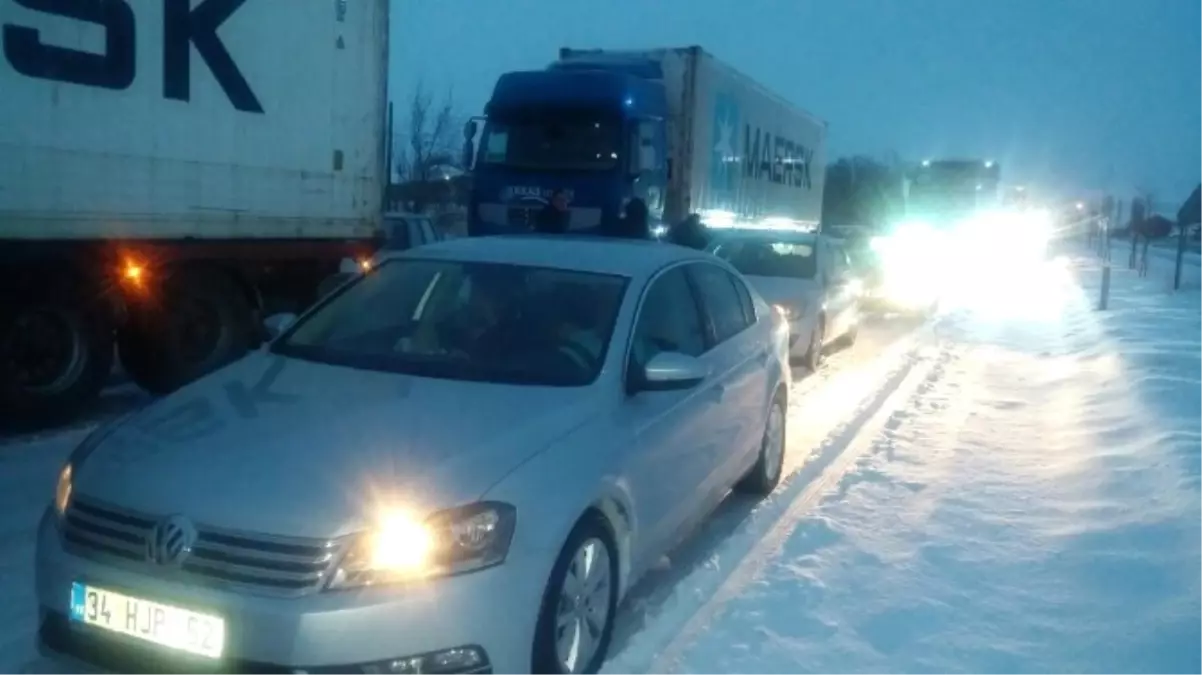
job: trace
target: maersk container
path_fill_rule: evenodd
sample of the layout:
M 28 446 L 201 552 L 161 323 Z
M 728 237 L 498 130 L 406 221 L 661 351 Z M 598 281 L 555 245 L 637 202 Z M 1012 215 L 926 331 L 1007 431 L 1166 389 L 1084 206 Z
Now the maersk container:
M 668 105 L 668 156 L 673 166 L 668 186 L 669 196 L 680 200 L 674 209 L 670 199 L 665 219 L 670 222 L 695 212 L 714 225 L 735 222 L 789 221 L 802 226 L 819 225 L 825 172 L 826 123 L 698 47 L 637 51 L 561 49 L 561 61 L 604 59 L 625 60 L 644 59 L 659 65 Z
M 79 8 L 59 15 L 25 8 L 19 2 L 0 2 L 6 60 L 0 71 L 0 239 L 340 238 L 370 236 L 381 213 L 387 26 L 385 2 L 292 2 L 284 11 L 274 2 L 224 3 L 236 9 L 209 32 L 200 12 L 176 17 L 166 12 L 179 3 L 135 0 L 108 0 L 106 11 Z M 201 49 L 214 34 L 220 49 Z
M 348 256 L 370 253 L 377 233 L 386 178 L 385 154 L 389 0 L 308 2 L 168 2 L 161 0 L 109 0 L 88 3 L 0 1 L 3 47 L 0 63 L 0 267 L 0 400 L 0 419 L 60 420 L 95 396 L 112 366 L 114 340 L 126 373 L 147 390 L 168 391 L 239 356 L 262 340 L 261 317 L 276 311 L 298 311 L 313 300 L 318 285 Z M 208 335 L 206 344 L 182 345 L 182 335 Z
M 475 170 L 468 231 L 476 235 L 527 230 L 550 195 L 560 190 L 570 199 L 568 229 L 579 231 L 600 228 L 621 218 L 624 205 L 637 198 L 645 201 L 653 224 L 670 226 L 696 214 L 712 226 L 742 224 L 785 224 L 813 228 L 819 225 L 824 178 L 826 124 L 698 47 L 636 50 L 561 49 L 558 59 L 543 70 L 505 73 L 498 80 L 486 108 L 479 150 L 468 144 Z M 477 130 L 474 120 L 466 131 L 473 139 Z

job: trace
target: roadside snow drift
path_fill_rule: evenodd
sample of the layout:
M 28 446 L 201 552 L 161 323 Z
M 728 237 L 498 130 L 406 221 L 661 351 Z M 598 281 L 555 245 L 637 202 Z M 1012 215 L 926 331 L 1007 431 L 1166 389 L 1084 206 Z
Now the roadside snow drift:
M 684 601 L 656 621 L 679 627 L 664 644 L 633 643 L 607 667 L 612 673 L 646 669 L 655 672 L 1199 672 L 1202 668 L 1200 465 L 1200 313 L 1198 293 L 1166 294 L 1161 283 L 1116 270 L 1109 312 L 1094 311 L 1099 273 L 1095 263 L 1077 260 L 1077 266 L 1051 265 L 1012 289 L 1010 301 L 960 309 L 937 325 L 933 342 L 941 353 L 914 392 L 846 449 L 859 458 L 810 509 L 773 527 L 788 530 L 779 546 L 752 548 L 717 590 L 689 609 Z M 687 594 L 692 578 L 684 579 L 676 593 Z

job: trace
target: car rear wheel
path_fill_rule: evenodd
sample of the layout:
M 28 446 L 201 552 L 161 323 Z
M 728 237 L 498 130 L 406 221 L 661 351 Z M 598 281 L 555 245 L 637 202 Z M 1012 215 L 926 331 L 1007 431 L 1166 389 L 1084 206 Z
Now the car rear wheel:
M 763 496 L 770 494 L 779 483 L 782 477 L 786 442 L 786 421 L 785 396 L 779 391 L 772 403 L 767 417 L 759 454 L 756 464 L 735 486 L 736 491 Z
M 618 566 L 612 536 L 600 518 L 594 516 L 582 520 L 569 537 L 556 562 L 546 589 L 536 629 L 533 653 L 533 671 L 537 673 L 597 673 L 605 659 L 612 636 L 617 602 Z
M 816 372 L 822 361 L 825 329 L 825 319 L 820 318 L 810 337 L 810 345 L 802 360 L 805 366 L 812 371 Z

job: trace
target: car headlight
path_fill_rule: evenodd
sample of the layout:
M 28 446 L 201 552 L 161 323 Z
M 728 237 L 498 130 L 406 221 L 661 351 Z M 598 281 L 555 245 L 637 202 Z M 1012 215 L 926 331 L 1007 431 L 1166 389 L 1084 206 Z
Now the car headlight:
M 516 510 L 511 505 L 495 502 L 483 502 L 465 507 L 440 512 L 423 521 L 401 510 L 382 514 L 374 528 L 354 539 L 328 584 L 328 589 L 341 589 L 418 580 L 432 577 L 471 572 L 501 564 L 506 558 L 516 523 Z
M 803 315 L 803 307 L 801 303 L 794 303 L 789 305 L 781 304 L 776 305 L 776 307 L 781 314 L 788 320 L 792 321 L 801 318 Z
M 59 518 L 63 517 L 70 503 L 73 487 L 72 476 L 73 470 L 72 465 L 69 461 L 60 470 L 55 490 L 54 501 L 55 512 Z

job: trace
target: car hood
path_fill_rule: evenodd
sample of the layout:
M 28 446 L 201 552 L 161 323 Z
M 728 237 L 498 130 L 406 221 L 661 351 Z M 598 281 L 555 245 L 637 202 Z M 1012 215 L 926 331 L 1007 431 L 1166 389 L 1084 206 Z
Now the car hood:
M 810 306 L 816 299 L 821 297 L 821 288 L 817 280 L 779 277 L 753 276 L 749 274 L 746 279 L 768 303 L 794 307 L 800 302 Z
M 153 515 L 181 513 L 201 524 L 271 534 L 325 538 L 359 530 L 380 501 L 424 511 L 472 502 L 515 467 L 594 415 L 600 402 L 596 387 L 572 388 L 534 387 L 434 379 L 329 366 L 259 352 L 165 397 L 116 426 L 74 455 L 75 493 Z

